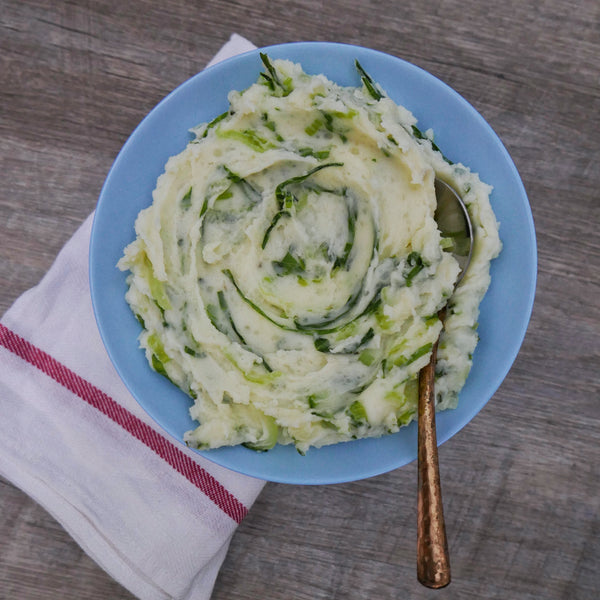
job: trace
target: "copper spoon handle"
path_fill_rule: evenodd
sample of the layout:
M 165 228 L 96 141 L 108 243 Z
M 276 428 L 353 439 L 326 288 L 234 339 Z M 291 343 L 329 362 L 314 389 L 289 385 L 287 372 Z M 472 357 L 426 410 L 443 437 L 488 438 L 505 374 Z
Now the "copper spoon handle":
M 429 588 L 440 588 L 449 584 L 451 578 L 449 557 L 443 510 L 439 469 L 435 417 L 435 398 L 434 379 L 437 349 L 437 342 L 433 347 L 430 363 L 421 370 L 419 377 L 418 438 L 418 509 L 417 532 L 417 576 L 420 583 Z

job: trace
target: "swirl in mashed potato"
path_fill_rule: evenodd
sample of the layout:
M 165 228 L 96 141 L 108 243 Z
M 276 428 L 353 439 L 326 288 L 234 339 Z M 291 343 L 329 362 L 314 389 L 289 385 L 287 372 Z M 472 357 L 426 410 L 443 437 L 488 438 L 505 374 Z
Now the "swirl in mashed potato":
M 228 112 L 194 129 L 195 137 L 183 152 L 169 159 L 153 194 L 153 203 L 137 216 L 135 241 L 127 247 L 118 267 L 130 271 L 126 299 L 144 327 L 139 339 L 151 366 L 195 399 L 190 411 L 199 426 L 184 437 L 189 445 L 203 449 L 242 444 L 260 451 L 292 442 L 302 454 L 310 447 L 395 432 L 416 417 L 418 371 L 429 361 L 432 346 L 441 334 L 436 383 L 438 409 L 453 408 L 468 374 L 477 338 L 478 307 L 490 283 L 489 263 L 500 251 L 497 223 L 488 200 L 491 189 L 464 165 L 448 163 L 427 134 L 421 134 L 411 113 L 393 102 L 357 65 L 362 87 L 342 87 L 321 75 L 307 75 L 299 64 L 262 57 L 266 68 L 255 84 L 242 92 L 230 91 Z M 474 226 L 474 254 L 466 275 L 454 291 L 459 268 L 451 253 L 451 240 L 442 237 L 435 221 L 434 177 L 444 179 L 462 194 Z M 436 313 L 447 303 L 449 309 L 444 329 Z

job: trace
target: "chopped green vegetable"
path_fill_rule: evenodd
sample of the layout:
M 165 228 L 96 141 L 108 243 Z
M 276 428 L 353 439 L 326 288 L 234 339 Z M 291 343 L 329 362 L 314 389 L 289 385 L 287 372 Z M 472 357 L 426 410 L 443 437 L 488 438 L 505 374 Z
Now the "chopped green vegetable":
M 287 276 L 285 275 L 304 273 L 306 268 L 305 261 L 300 257 L 295 256 L 288 250 L 285 256 L 279 261 L 273 261 L 272 264 L 275 271 L 279 276 Z
M 364 349 L 359 355 L 358 360 L 366 366 L 371 366 L 375 362 L 377 358 L 377 354 L 374 350 L 370 349 Z
M 149 347 L 157 358 L 163 363 L 169 362 L 171 360 L 169 356 L 164 349 L 163 344 L 156 331 L 148 336 L 147 342 Z
M 277 442 L 279 435 L 279 428 L 275 419 L 267 415 L 263 415 L 262 421 L 261 425 L 262 425 L 258 439 L 253 442 L 247 442 L 243 444 L 245 447 L 255 451 L 262 452 L 267 451 L 274 447 Z
M 329 419 L 343 410 L 346 402 L 345 398 L 339 395 L 334 395 L 327 392 L 319 392 L 310 395 L 307 400 L 312 413 L 325 419 Z
M 217 136 L 223 139 L 232 139 L 241 142 L 257 152 L 263 153 L 269 149 L 275 148 L 275 145 L 268 140 L 259 136 L 254 130 L 248 129 L 242 131 L 236 130 L 229 130 L 217 129 Z
M 279 90 L 284 97 L 288 95 L 293 91 L 292 80 L 288 78 L 281 80 L 276 70 L 273 66 L 268 56 L 264 53 L 260 53 L 260 57 L 269 74 L 263 73 L 260 74 L 268 84 L 271 90 L 275 92 L 275 91 Z
M 229 115 L 229 111 L 225 111 L 225 112 L 219 115 L 207 124 L 202 136 L 203 138 L 207 136 L 209 130 L 216 126 L 219 122 L 223 120 Z
M 285 189 L 288 186 L 294 184 L 298 184 L 303 182 L 315 173 L 323 169 L 331 167 L 340 167 L 344 164 L 340 162 L 335 162 L 318 165 L 304 174 L 292 177 L 278 184 L 275 193 L 276 198 L 279 202 L 280 209 L 282 209 L 285 201 L 289 196 Z
M 361 65 L 358 60 L 355 60 L 355 66 L 361 77 L 361 79 L 365 87 L 373 99 L 378 100 L 382 99 L 383 95 L 377 88 L 375 83 L 369 74 L 365 71 Z
M 364 406 L 361 402 L 357 400 L 352 403 L 349 407 L 347 411 L 352 421 L 353 425 L 358 426 L 362 425 L 368 421 L 366 410 Z
M 412 132 L 414 137 L 420 140 L 426 140 L 431 143 L 432 149 L 440 153 L 445 161 L 446 162 L 451 165 L 454 163 L 446 157 L 445 157 L 439 148 L 434 142 L 434 141 L 430 139 L 426 136 L 414 125 L 412 125 Z
M 320 119 L 315 119 L 304 129 L 305 133 L 311 137 L 315 135 L 324 125 L 323 121 Z
M 290 216 L 289 212 L 285 211 L 280 211 L 276 213 L 267 229 L 266 229 L 261 245 L 262 249 L 266 249 L 265 248 L 269 240 L 270 235 L 272 231 L 275 227 L 281 218 L 286 216 L 288 217 Z
M 192 187 L 190 187 L 186 194 L 182 197 L 181 201 L 181 205 L 184 210 L 190 209 L 191 203 Z
M 152 366 L 155 371 L 168 379 L 170 379 L 165 369 L 163 362 L 154 354 L 152 356 Z
M 407 357 L 401 356 L 393 361 L 394 365 L 399 366 L 406 366 L 410 364 L 419 358 L 430 352 L 433 346 L 432 342 L 429 342 L 418 349 L 409 356 Z
M 164 311 L 165 311 L 171 308 L 171 303 L 166 291 L 164 282 L 157 279 L 154 274 L 152 264 L 147 256 L 145 256 L 144 261 L 147 279 L 151 294 L 158 306 Z
M 233 285 L 242 300 L 252 308 L 256 312 L 263 317 L 273 324 L 280 328 L 284 330 L 291 331 L 295 331 L 295 329 L 288 327 L 284 324 L 280 323 L 273 319 L 268 315 L 255 303 L 244 294 L 238 285 L 232 273 L 229 269 L 223 270 L 223 272 Z
M 348 236 L 342 256 L 336 258 L 333 268 L 347 268 L 349 258 L 353 248 L 355 240 L 356 228 L 357 213 L 355 204 L 353 203 L 348 205 L 347 209 L 348 213 L 347 220 Z
M 314 345 L 316 349 L 320 352 L 329 352 L 331 347 L 331 345 L 330 341 L 326 338 L 321 337 L 317 337 L 314 342 Z
M 184 352 L 189 355 L 196 358 L 201 358 L 205 356 L 205 353 L 196 350 L 188 346 L 184 346 Z
M 414 251 L 408 255 L 406 263 L 411 268 L 405 275 L 405 282 L 408 288 L 410 287 L 415 276 L 420 272 L 421 272 L 426 265 L 421 256 L 418 252 Z
M 329 167 L 343 166 L 343 163 L 328 163 L 317 166 L 302 175 L 290 178 L 278 184 L 275 191 L 275 196 L 278 203 L 278 209 L 266 230 L 262 240 L 261 247 L 264 249 L 268 243 L 271 233 L 280 219 L 284 216 L 290 216 L 288 211 L 297 200 L 297 199 L 290 191 L 285 189 L 288 185 L 298 184 L 303 182 L 316 172 Z
M 312 156 L 317 159 L 321 160 L 325 159 L 329 157 L 330 151 L 328 150 L 314 150 L 308 147 L 303 147 L 298 150 L 298 154 L 303 157 Z

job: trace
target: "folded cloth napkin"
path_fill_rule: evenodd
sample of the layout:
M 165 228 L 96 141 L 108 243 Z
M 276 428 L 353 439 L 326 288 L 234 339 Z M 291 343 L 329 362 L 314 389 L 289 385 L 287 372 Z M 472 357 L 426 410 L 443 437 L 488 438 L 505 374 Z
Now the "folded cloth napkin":
M 209 462 L 162 431 L 143 411 L 119 379 L 102 344 L 93 315 L 88 284 L 88 247 L 93 216 L 91 214 L 62 250 L 50 270 L 38 285 L 21 296 L 0 321 L 0 474 L 27 493 L 52 514 L 95 561 L 134 595 L 144 599 L 208 599 L 234 532 L 265 483 L 230 471 Z M 220 60 L 255 47 L 248 40 L 234 34 L 213 60 Z

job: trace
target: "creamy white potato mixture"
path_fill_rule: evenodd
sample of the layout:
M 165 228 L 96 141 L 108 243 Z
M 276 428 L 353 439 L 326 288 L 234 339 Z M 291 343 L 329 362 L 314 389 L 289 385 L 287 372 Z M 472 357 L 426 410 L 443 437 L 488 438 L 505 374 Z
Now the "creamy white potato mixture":
M 432 141 L 432 133 L 419 131 L 412 113 L 392 101 L 357 64 L 357 87 L 341 87 L 322 75 L 307 75 L 299 64 L 263 56 L 265 71 L 249 89 L 230 92 L 228 112 L 194 129 L 195 137 L 183 152 L 169 159 L 153 194 L 153 203 L 136 218 L 136 240 L 127 247 L 118 267 L 129 271 L 127 301 L 144 327 L 139 339 L 151 366 L 195 399 L 189 412 L 199 426 L 185 435 L 187 444 L 203 449 L 242 444 L 259 451 L 290 442 L 303 454 L 309 447 L 395 432 L 416 417 L 418 372 L 429 360 L 433 344 L 441 333 L 436 384 L 438 409 L 453 408 L 470 369 L 477 338 L 478 306 L 490 283 L 489 265 L 500 250 L 497 223 L 489 203 L 490 188 L 465 166 L 447 162 Z M 441 237 L 435 218 L 434 177 L 445 179 L 463 196 L 473 222 L 475 247 L 471 265 L 455 292 L 459 267 L 452 255 L 452 239 Z M 443 332 L 437 312 L 447 303 L 448 313 Z

